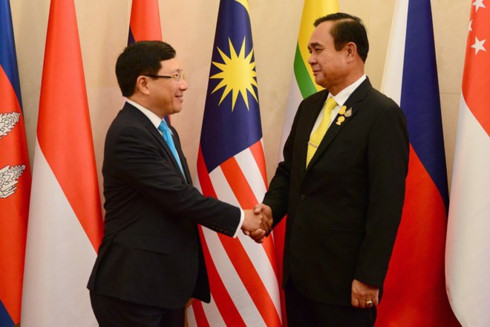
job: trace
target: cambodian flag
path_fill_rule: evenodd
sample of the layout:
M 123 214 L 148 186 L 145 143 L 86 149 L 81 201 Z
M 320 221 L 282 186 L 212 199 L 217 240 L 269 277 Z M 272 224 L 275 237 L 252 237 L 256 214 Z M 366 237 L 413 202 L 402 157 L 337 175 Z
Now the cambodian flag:
M 458 325 L 449 305 L 445 290 L 444 267 L 444 260 L 448 198 L 447 180 L 438 84 L 430 0 L 398 0 L 396 4 L 389 47 L 383 80 L 383 91 L 401 106 L 406 116 L 410 141 L 410 155 L 404 208 L 398 233 L 385 284 L 385 292 L 380 303 L 378 319 L 376 326 L 454 326 Z
M 254 53 L 251 34 L 248 0 L 221 0 L 219 10 L 201 136 L 197 168 L 200 187 L 205 195 L 215 197 L 246 209 L 252 209 L 254 205 L 261 201 L 266 190 L 267 181 L 263 148 Z M 195 301 L 188 310 L 188 321 L 190 325 L 207 326 L 281 326 L 281 311 L 277 265 L 272 237 L 268 237 L 262 245 L 241 234 L 235 239 L 201 228 L 201 236 L 210 282 L 212 299 L 210 305 Z
M 0 0 L 0 326 L 4 327 L 17 325 L 20 321 L 21 302 L 27 225 L 31 179 L 21 99 L 16 53 L 9 0 Z

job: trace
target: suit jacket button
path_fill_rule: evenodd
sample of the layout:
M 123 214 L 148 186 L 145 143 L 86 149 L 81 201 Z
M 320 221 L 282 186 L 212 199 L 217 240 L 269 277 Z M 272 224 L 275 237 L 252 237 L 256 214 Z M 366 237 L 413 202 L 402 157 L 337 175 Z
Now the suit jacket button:
M 301 200 L 306 200 L 307 196 L 305 194 L 301 194 L 300 197 Z

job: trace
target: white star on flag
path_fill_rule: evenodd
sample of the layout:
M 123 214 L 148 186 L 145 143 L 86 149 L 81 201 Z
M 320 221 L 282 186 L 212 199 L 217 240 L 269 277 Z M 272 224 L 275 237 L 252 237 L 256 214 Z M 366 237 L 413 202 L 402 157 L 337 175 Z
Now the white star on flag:
M 471 20 L 470 19 L 469 26 L 468 27 L 469 31 L 472 31 L 472 25 L 473 21 Z
M 475 1 L 472 5 L 476 7 L 475 12 L 477 12 L 480 7 L 485 8 L 486 8 L 484 4 L 483 3 L 484 0 L 475 0 Z
M 475 49 L 475 56 L 480 50 L 485 51 L 487 51 L 486 50 L 483 45 L 484 44 L 486 40 L 482 40 L 480 41 L 476 36 L 475 38 L 475 42 L 471 47 Z

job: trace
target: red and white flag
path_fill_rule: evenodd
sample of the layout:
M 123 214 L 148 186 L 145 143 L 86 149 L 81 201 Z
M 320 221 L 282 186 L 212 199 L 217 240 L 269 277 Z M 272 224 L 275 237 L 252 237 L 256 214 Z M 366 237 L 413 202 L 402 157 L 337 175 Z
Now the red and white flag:
M 446 249 L 446 268 L 447 290 L 451 306 L 462 326 L 490 326 L 490 193 L 490 43 L 490 0 L 470 0 L 472 2 L 462 87 L 451 191 Z
M 37 135 L 35 146 L 32 189 L 27 240 L 22 307 L 22 327 L 81 326 L 97 326 L 90 304 L 89 293 L 86 286 L 102 236 L 101 210 L 88 105 L 74 4 L 73 0 L 51 0 L 41 91 Z

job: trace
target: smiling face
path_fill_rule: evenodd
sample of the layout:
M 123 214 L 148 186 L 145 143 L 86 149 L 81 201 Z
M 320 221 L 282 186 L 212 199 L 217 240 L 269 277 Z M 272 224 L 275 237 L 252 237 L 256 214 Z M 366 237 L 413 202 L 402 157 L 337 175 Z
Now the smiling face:
M 182 109 L 184 92 L 187 90 L 187 82 L 182 78 L 179 81 L 173 78 L 163 78 L 142 76 L 148 80 L 146 80 L 146 86 L 148 90 L 148 101 L 149 99 L 148 109 L 152 111 L 162 118 L 165 116 L 180 112 Z M 156 75 L 165 76 L 173 76 L 177 74 L 181 74 L 182 70 L 176 58 L 171 59 L 162 61 L 160 61 L 161 67 Z
M 345 78 L 348 73 L 348 59 L 346 46 L 337 51 L 335 48 L 334 41 L 330 31 L 335 22 L 331 21 L 325 21 L 317 26 L 311 36 L 308 46 L 310 54 L 308 61 L 312 69 L 317 84 L 327 89 L 334 94 L 343 89 L 345 85 Z

